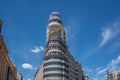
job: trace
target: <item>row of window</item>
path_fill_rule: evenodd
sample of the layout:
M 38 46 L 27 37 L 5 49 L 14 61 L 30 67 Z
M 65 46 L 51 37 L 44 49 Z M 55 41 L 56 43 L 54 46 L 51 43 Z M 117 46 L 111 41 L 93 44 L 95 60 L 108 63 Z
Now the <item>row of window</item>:
M 48 74 L 43 76 L 44 79 L 50 77 L 58 77 L 70 79 L 68 78 L 70 77 L 64 74 Z
M 69 71 L 65 69 L 61 68 L 46 68 L 48 69 L 44 69 L 43 72 L 54 71 L 59 71 L 67 73 L 69 73 Z
M 50 40 L 48 44 L 57 43 L 61 44 L 65 49 L 65 47 L 62 43 L 62 42 L 58 40 L 51 40 L 51 42 Z
M 74 79 L 74 80 L 79 80 L 79 78 L 81 78 L 82 76 L 74 76 L 74 75 L 70 74 L 71 79 Z M 78 78 L 78 77 L 80 77 Z M 81 79 L 80 79 L 81 80 Z M 83 80 L 83 79 L 82 79 Z
M 49 52 L 48 55 L 62 55 L 62 53 L 60 52 L 53 51 L 55 52 Z
M 49 30 L 52 30 L 59 27 L 60 26 L 56 25 L 52 26 L 54 25 L 48 27 Z
M 49 57 L 45 59 L 45 61 L 50 60 L 56 59 L 63 60 L 67 62 L 67 59 L 66 59 L 62 57 L 61 57 L 51 56 L 53 57 Z M 77 75 L 77 73 L 74 73 L 79 71 L 77 71 L 77 70 L 72 67 L 71 66 L 69 67 L 73 69 L 70 71 L 75 75 Z M 71 71 L 74 70 L 76 71 L 74 72 L 75 71 Z
M 51 46 L 50 45 L 49 50 L 52 49 L 58 49 L 64 52 L 65 54 L 65 52 L 61 47 L 57 46 Z
M 78 74 L 71 70 L 72 73 L 77 76 Z
M 60 41 L 56 40 L 53 40 L 49 41 L 49 43 L 60 43 Z
M 46 57 L 45 61 L 55 59 L 63 60 L 67 62 L 67 59 L 63 57 L 60 57 L 52 56 L 47 58 Z
M 50 35 L 51 36 L 56 36 L 60 37 L 61 35 L 60 31 L 56 32 L 55 32 Z
M 75 75 L 77 76 L 78 74 L 77 75 L 78 69 L 76 68 L 72 68 L 74 67 L 70 65 L 69 67 L 71 68 L 71 72 Z
M 45 63 L 43 66 L 43 67 L 51 65 L 59 65 L 63 66 L 67 68 L 69 68 L 69 67 L 66 63 L 58 62 L 47 62 L 49 63 Z
M 53 19 L 55 20 L 50 20 L 49 23 L 54 22 L 56 22 L 61 24 L 63 23 L 59 20 L 57 19 Z

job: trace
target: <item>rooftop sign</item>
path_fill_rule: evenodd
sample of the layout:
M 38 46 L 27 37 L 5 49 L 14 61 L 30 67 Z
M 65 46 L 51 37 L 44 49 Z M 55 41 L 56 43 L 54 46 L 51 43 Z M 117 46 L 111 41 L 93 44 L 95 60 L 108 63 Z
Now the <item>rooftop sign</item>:
M 57 16 L 55 17 L 60 17 L 59 13 L 57 12 L 52 12 L 50 16 L 51 17 Z

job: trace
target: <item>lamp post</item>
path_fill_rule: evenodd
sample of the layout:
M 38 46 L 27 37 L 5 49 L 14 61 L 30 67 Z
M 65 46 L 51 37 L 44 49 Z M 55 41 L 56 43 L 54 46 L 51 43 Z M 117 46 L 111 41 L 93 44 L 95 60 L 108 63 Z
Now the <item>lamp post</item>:
M 0 33 L 1 35 L 2 27 L 2 20 L 0 20 Z
M 107 70 L 107 80 L 109 80 L 109 70 Z

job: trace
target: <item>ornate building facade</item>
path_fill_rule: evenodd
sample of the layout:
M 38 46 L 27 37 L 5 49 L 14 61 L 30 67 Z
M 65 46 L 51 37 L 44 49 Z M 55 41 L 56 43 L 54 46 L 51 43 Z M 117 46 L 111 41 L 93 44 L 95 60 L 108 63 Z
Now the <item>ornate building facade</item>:
M 83 80 L 83 71 L 81 66 L 78 62 L 78 61 L 75 60 L 68 50 L 68 48 L 66 44 L 66 34 L 65 32 L 63 23 L 60 17 L 60 14 L 57 12 L 52 12 L 49 18 L 48 23 L 46 35 L 46 46 L 45 53 L 43 59 L 42 64 L 38 69 L 35 75 L 34 80 Z
M 8 51 L 4 42 L 4 40 L 1 34 L 2 22 L 0 19 L 0 80 L 15 80 L 16 74 L 16 67 L 11 61 L 8 55 Z

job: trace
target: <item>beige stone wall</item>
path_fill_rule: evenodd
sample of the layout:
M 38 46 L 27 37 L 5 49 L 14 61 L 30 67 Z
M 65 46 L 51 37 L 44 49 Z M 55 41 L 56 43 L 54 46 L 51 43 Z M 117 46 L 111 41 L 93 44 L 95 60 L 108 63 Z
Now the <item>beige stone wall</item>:
M 13 64 L 9 58 L 7 48 L 6 47 L 3 39 L 1 35 L 0 37 L 0 80 L 7 80 L 8 76 L 12 77 L 11 78 L 11 80 L 15 80 L 16 70 L 15 64 L 14 66 Z M 11 71 L 11 73 L 10 74 L 7 72 Z M 9 69 L 9 70 L 8 71 L 8 69 Z

